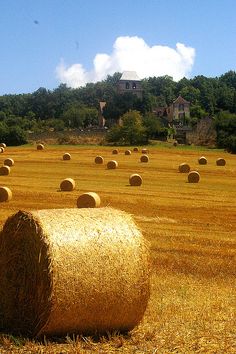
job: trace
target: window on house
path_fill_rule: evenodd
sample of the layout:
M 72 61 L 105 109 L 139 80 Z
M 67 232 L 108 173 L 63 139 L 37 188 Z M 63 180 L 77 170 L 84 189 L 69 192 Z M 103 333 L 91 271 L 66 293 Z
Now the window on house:
M 130 85 L 129 82 L 126 82 L 126 89 L 130 89 Z
M 136 89 L 136 83 L 134 81 L 132 84 L 132 89 Z
M 184 109 L 184 104 L 179 104 L 179 111 L 183 111 Z

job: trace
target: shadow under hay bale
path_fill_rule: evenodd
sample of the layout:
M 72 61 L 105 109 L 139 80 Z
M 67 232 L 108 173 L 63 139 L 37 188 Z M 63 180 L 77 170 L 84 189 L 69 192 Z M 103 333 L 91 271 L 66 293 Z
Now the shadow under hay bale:
M 12 192 L 8 187 L 0 186 L 0 202 L 4 202 L 9 201 L 12 199 Z
M 203 156 L 198 159 L 198 163 L 201 165 L 206 165 L 207 163 L 207 159 Z
M 186 163 L 181 163 L 179 166 L 179 172 L 182 173 L 186 173 L 190 172 L 190 166 Z
M 60 189 L 63 191 L 73 191 L 75 188 L 75 181 L 71 178 L 67 178 L 63 180 L 60 184 Z
M 142 183 L 142 177 L 138 174 L 132 174 L 131 176 L 130 174 L 129 181 L 130 185 L 133 186 L 140 186 Z
M 114 331 L 129 331 L 138 325 L 144 314 L 150 294 L 150 280 L 149 251 L 145 240 L 129 214 L 112 208 L 82 209 L 53 209 L 34 211 L 20 211 L 8 218 L 0 235 L 0 295 L 1 329 L 9 333 L 25 335 L 30 337 L 37 336 L 63 335 L 81 333 L 89 334 L 102 333 Z
M 4 160 L 4 165 L 5 165 L 10 167 L 14 165 L 14 160 L 12 158 L 8 158 Z
M 96 156 L 94 161 L 96 165 L 97 164 L 103 164 L 104 162 L 104 160 L 102 156 Z
M 65 153 L 63 156 L 63 160 L 71 160 L 71 156 L 70 153 Z
M 41 150 L 39 151 L 44 150 L 44 145 L 42 144 L 37 144 L 37 150 Z
M 118 162 L 114 160 L 112 160 L 108 162 L 107 165 L 107 169 L 116 169 L 118 166 Z
M 190 173 L 189 171 L 188 178 L 188 182 L 191 183 L 198 183 L 200 179 L 200 174 L 196 171 L 191 171 Z
M 225 166 L 226 164 L 226 160 L 223 158 L 218 158 L 216 161 L 216 165 L 219 166 Z
M 140 157 L 140 161 L 143 163 L 147 163 L 149 160 L 149 159 L 148 155 L 143 155 Z
M 1 166 L 0 169 L 0 175 L 9 175 L 11 170 L 9 166 L 5 165 L 3 166 Z
M 98 194 L 94 192 L 88 192 L 79 196 L 77 200 L 77 207 L 80 208 L 95 208 L 99 207 L 101 202 Z

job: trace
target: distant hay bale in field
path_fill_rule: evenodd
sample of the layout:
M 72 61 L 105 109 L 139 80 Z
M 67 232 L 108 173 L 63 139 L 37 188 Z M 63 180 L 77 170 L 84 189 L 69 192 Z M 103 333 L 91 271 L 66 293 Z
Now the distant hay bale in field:
M 150 160 L 149 159 L 148 155 L 143 155 L 140 157 L 140 161 L 146 163 Z
M 223 158 L 218 158 L 216 161 L 216 165 L 219 166 L 225 166 L 226 164 L 226 160 Z
M 42 144 L 37 144 L 37 150 L 44 150 L 44 145 Z
M 73 191 L 75 187 L 75 181 L 71 178 L 67 178 L 63 180 L 60 184 L 60 189 L 63 191 Z
M 149 150 L 145 148 L 142 149 L 142 154 L 148 154 L 149 152 Z
M 4 160 L 4 165 L 6 165 L 10 167 L 14 165 L 14 160 L 12 158 L 8 158 Z
M 138 152 L 140 150 L 136 147 L 134 147 L 133 150 L 134 152 Z
M 201 165 L 206 165 L 207 163 L 207 159 L 203 156 L 198 159 L 198 163 Z
M 176 146 L 174 147 L 178 146 L 178 142 L 176 141 L 174 141 L 173 144 L 173 146 Z
M 118 154 L 118 149 L 114 149 L 112 152 L 112 154 Z
M 12 199 L 12 192 L 8 187 L 0 186 L 0 202 L 4 202 L 8 201 Z
M 95 208 L 99 207 L 101 202 L 98 194 L 94 192 L 86 192 L 88 193 L 84 193 L 78 197 L 77 202 L 77 207 L 80 208 Z
M 5 149 L 6 148 L 6 144 L 4 143 L 0 143 L 0 147 L 4 148 Z
M 64 336 L 68 334 L 92 334 L 132 330 L 141 320 L 145 312 L 150 295 L 150 257 L 147 242 L 129 214 L 112 208 L 105 208 L 85 209 L 71 208 L 69 209 L 52 209 L 33 211 L 19 211 L 7 219 L 0 235 L 0 303 L 1 316 L 0 329 L 13 334 L 32 337 L 55 336 Z
M 107 165 L 107 169 L 116 169 L 118 166 L 118 162 L 114 160 L 112 160 L 108 162 Z
M 131 150 L 126 150 L 125 153 L 125 155 L 131 155 Z
M 140 186 L 142 183 L 142 177 L 138 174 L 132 174 L 131 176 L 130 174 L 129 181 L 130 185 L 133 186 Z
M 63 160 L 71 160 L 71 156 L 70 153 L 64 153 L 63 156 Z
M 95 161 L 96 164 L 103 164 L 104 162 L 104 158 L 101 156 L 96 156 L 94 161 Z
M 186 163 L 181 163 L 179 166 L 179 172 L 182 173 L 186 173 L 190 172 L 190 166 Z
M 4 165 L 0 167 L 0 175 L 9 175 L 11 170 L 9 166 L 5 165 Z
M 200 179 L 200 174 L 196 171 L 191 171 L 190 173 L 189 171 L 188 178 L 188 182 L 191 183 L 198 183 Z
M 0 147 L 0 153 L 3 153 L 5 150 L 3 147 Z

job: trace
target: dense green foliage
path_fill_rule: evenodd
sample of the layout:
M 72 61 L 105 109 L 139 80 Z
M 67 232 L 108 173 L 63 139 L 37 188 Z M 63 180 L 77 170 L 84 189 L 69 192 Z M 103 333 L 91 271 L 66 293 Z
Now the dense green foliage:
M 191 118 L 189 123 L 193 125 L 202 117 L 208 115 L 217 117 L 216 122 L 218 137 L 217 142 L 219 147 L 227 147 L 229 143 L 235 140 L 236 133 L 228 128 L 228 120 L 234 120 L 233 116 L 236 114 L 236 72 L 230 71 L 219 77 L 209 78 L 200 75 L 190 79 L 183 78 L 176 83 L 170 76 L 152 77 L 142 80 L 143 92 L 143 100 L 138 99 L 135 95 L 129 94 L 117 95 L 116 85 L 121 75 L 117 73 L 100 82 L 88 84 L 84 87 L 73 89 L 68 87 L 64 84 L 53 90 L 41 88 L 31 94 L 7 95 L 0 96 L 0 121 L 5 128 L 0 127 L 1 139 L 3 139 L 2 131 L 16 126 L 23 131 L 40 131 L 51 128 L 55 130 L 62 130 L 66 128 L 86 128 L 97 124 L 98 119 L 99 101 L 107 101 L 104 111 L 107 127 L 111 126 L 122 116 L 130 110 L 139 111 L 143 117 L 142 124 L 146 132 L 146 137 L 151 138 L 159 136 L 166 133 L 160 121 L 154 121 L 154 117 L 150 115 L 155 107 L 164 107 L 169 104 L 180 95 L 191 102 Z M 19 131 L 13 134 L 19 135 Z M 15 140 L 19 141 L 17 135 Z

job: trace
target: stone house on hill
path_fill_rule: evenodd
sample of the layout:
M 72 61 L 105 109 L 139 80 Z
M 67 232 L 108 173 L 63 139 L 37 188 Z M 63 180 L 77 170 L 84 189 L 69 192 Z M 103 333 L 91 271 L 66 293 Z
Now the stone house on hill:
M 190 102 L 186 100 L 181 96 L 177 96 L 179 97 L 168 107 L 167 108 L 167 118 L 169 122 L 175 125 L 186 125 L 186 122 L 190 116 Z
M 141 85 L 141 81 L 136 72 L 134 71 L 124 71 L 118 83 L 117 87 L 117 91 L 122 94 L 125 93 L 130 93 L 135 94 L 138 98 L 142 99 L 143 97 L 143 90 Z

